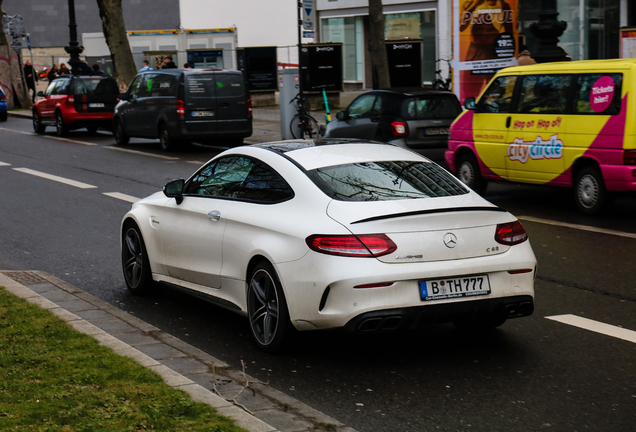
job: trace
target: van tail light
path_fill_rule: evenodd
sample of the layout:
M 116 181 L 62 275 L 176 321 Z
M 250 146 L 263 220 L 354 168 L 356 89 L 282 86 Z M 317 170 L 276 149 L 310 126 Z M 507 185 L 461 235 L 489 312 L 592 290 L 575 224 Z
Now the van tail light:
M 498 224 L 497 226 L 495 236 L 495 241 L 501 244 L 510 246 L 518 244 L 525 242 L 528 238 L 528 236 L 524 228 L 518 220 L 510 223 Z
M 247 104 L 248 112 L 249 115 L 252 115 L 253 111 L 252 101 L 251 98 L 247 100 Z
M 391 123 L 391 131 L 394 136 L 398 136 L 398 137 L 407 135 L 407 127 L 405 123 L 396 121 Z
M 636 150 L 625 150 L 623 154 L 623 164 L 626 165 L 636 165 Z
M 179 117 L 185 117 L 185 109 L 184 102 L 180 100 L 177 100 L 177 113 Z
M 351 257 L 378 257 L 392 253 L 398 248 L 389 237 L 384 234 L 367 234 L 365 235 L 312 235 L 307 238 L 306 242 L 310 249 L 317 252 L 331 255 Z

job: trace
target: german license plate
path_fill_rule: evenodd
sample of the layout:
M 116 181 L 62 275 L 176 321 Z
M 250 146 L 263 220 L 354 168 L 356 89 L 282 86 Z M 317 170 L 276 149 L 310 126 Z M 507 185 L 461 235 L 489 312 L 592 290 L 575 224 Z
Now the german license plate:
M 213 117 L 214 115 L 214 111 L 192 111 L 191 114 L 192 117 Z
M 425 134 L 428 135 L 437 135 L 448 134 L 449 132 L 449 128 L 447 127 L 444 127 L 440 128 L 426 128 L 425 130 Z
M 102 108 L 104 107 L 104 103 L 90 103 L 88 104 L 90 108 Z
M 421 281 L 419 281 L 419 285 L 421 300 L 426 301 L 463 297 L 486 295 L 491 293 L 488 275 L 471 275 L 473 276 L 454 277 Z

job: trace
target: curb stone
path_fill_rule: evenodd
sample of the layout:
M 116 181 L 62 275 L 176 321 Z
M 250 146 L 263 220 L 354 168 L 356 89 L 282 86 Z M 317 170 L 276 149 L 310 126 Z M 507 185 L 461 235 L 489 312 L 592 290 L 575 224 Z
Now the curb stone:
M 351 428 L 295 399 L 237 370 L 220 360 L 97 298 L 49 274 L 39 271 L 0 271 L 0 285 L 13 294 L 50 311 L 77 330 L 93 337 L 101 344 L 110 348 L 117 354 L 129 357 L 160 375 L 168 385 L 186 392 L 196 401 L 206 403 L 215 408 L 218 413 L 234 420 L 237 425 L 251 432 L 297 432 L 327 430 L 335 432 L 357 432 Z

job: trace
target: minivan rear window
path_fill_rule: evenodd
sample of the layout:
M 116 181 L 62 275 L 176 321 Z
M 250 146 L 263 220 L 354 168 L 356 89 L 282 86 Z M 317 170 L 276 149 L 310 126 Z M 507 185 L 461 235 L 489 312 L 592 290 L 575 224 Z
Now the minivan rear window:
M 79 79 L 75 81 L 75 95 L 90 95 L 119 94 L 119 90 L 116 81 L 112 79 Z
M 455 96 L 453 95 L 432 95 L 430 96 L 421 96 L 409 98 L 404 101 L 402 105 L 402 117 L 406 120 L 450 119 L 453 119 L 461 113 L 461 108 Z

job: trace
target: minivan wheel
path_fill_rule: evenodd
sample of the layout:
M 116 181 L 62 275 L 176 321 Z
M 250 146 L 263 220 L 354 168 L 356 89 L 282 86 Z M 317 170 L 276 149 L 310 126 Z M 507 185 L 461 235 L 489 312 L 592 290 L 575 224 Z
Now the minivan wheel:
M 478 194 L 482 195 L 486 188 L 487 184 L 486 180 L 482 177 L 477 159 L 471 154 L 466 154 L 459 159 L 456 169 L 457 177 L 465 184 Z
M 163 151 L 171 151 L 175 149 L 176 145 L 176 141 L 170 137 L 167 126 L 163 123 L 160 127 L 159 132 L 160 145 Z
M 592 215 L 600 214 L 605 208 L 608 201 L 608 193 L 605 187 L 601 173 L 596 167 L 586 167 L 581 170 L 576 177 L 574 188 L 576 206 L 582 213 Z
M 69 130 L 68 127 L 64 121 L 63 117 L 61 112 L 58 111 L 56 114 L 56 132 L 58 136 L 62 137 L 67 135 Z
M 129 137 L 124 133 L 122 121 L 118 119 L 119 120 L 115 120 L 114 130 L 113 131 L 116 143 L 116 144 L 120 145 L 124 145 L 128 144 L 129 140 Z

